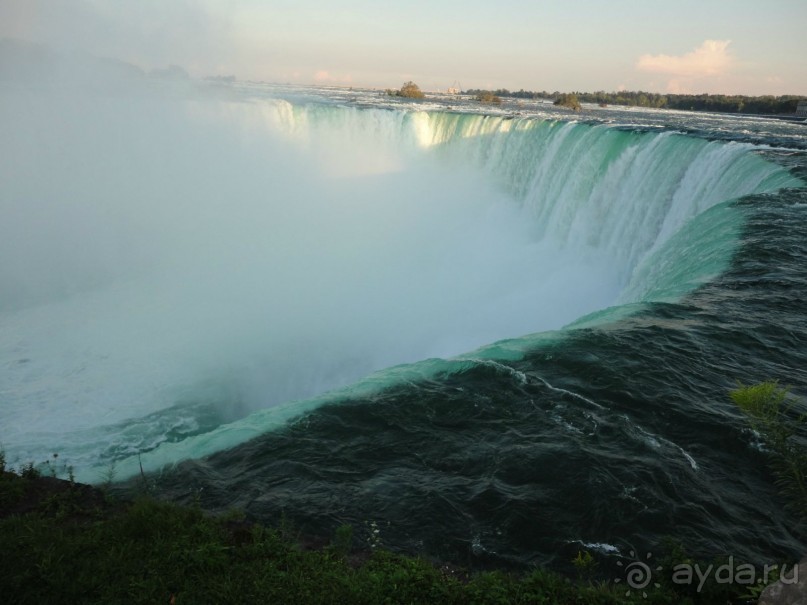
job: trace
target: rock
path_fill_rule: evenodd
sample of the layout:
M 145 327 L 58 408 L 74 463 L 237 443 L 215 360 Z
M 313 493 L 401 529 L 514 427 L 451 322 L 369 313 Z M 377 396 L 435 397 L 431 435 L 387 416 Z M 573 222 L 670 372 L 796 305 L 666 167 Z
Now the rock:
M 796 568 L 787 572 L 784 577 L 784 580 L 780 580 L 768 586 L 762 593 L 757 605 L 807 605 L 807 557 L 805 557 Z

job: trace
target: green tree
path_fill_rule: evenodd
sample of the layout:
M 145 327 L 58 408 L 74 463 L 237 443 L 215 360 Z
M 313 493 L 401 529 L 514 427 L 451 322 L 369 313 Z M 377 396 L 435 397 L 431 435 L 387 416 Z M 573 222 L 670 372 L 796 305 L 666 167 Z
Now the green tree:
M 581 105 L 578 98 L 576 94 L 572 93 L 564 93 L 559 95 L 557 99 L 553 102 L 555 106 L 565 107 L 571 109 L 575 111 L 581 111 Z

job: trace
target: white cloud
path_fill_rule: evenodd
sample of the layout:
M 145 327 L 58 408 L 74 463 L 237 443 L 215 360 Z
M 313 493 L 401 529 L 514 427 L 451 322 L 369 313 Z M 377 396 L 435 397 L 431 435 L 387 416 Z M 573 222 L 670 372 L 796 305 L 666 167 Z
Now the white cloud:
M 719 82 L 725 83 L 725 78 L 735 69 L 737 64 L 733 55 L 729 50 L 730 40 L 705 40 L 701 45 L 690 52 L 679 56 L 646 54 L 639 57 L 636 66 L 637 70 L 655 74 L 662 74 L 672 76 L 666 85 L 667 91 L 673 93 L 690 93 L 713 88 Z
M 667 74 L 687 78 L 694 78 L 723 75 L 732 69 L 735 62 L 733 56 L 728 50 L 731 40 L 706 40 L 697 48 L 690 52 L 680 56 L 644 54 L 639 58 L 636 66 L 638 70 L 654 73 Z

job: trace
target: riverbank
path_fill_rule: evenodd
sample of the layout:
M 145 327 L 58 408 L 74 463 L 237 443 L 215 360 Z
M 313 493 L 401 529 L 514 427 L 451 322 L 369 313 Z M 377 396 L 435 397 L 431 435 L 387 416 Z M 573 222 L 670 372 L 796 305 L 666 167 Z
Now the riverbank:
M 523 576 L 494 572 L 474 573 L 422 558 L 405 557 L 377 548 L 355 549 L 349 525 L 339 529 L 331 540 L 316 544 L 301 542 L 293 530 L 282 523 L 276 529 L 249 522 L 237 513 L 222 517 L 210 517 L 197 508 L 176 506 L 142 496 L 129 500 L 114 499 L 103 489 L 55 478 L 4 472 L 0 475 L 0 566 L 0 591 L 6 604 L 49 603 L 164 603 L 174 605 L 185 603 L 454 603 L 458 604 L 489 603 L 710 603 L 715 595 L 696 595 L 695 599 L 666 587 L 650 587 L 649 592 L 625 590 L 625 585 L 592 581 L 590 560 L 582 553 L 576 581 L 539 568 Z

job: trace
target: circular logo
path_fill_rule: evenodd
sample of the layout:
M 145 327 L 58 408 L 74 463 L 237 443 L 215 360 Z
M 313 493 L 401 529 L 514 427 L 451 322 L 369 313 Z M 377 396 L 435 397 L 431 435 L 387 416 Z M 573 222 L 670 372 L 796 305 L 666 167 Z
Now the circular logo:
M 650 585 L 653 579 L 653 571 L 662 571 L 663 567 L 658 565 L 655 569 L 651 569 L 650 560 L 652 557 L 652 553 L 648 553 L 643 560 L 639 559 L 634 551 L 630 551 L 630 556 L 634 560 L 626 565 L 621 561 L 617 561 L 617 566 L 625 568 L 625 577 L 614 579 L 615 585 L 624 581 L 627 587 L 626 596 L 630 596 L 632 591 L 641 591 L 642 597 L 647 598 L 647 593 L 644 589 Z M 654 587 L 659 588 L 661 584 L 654 582 Z

